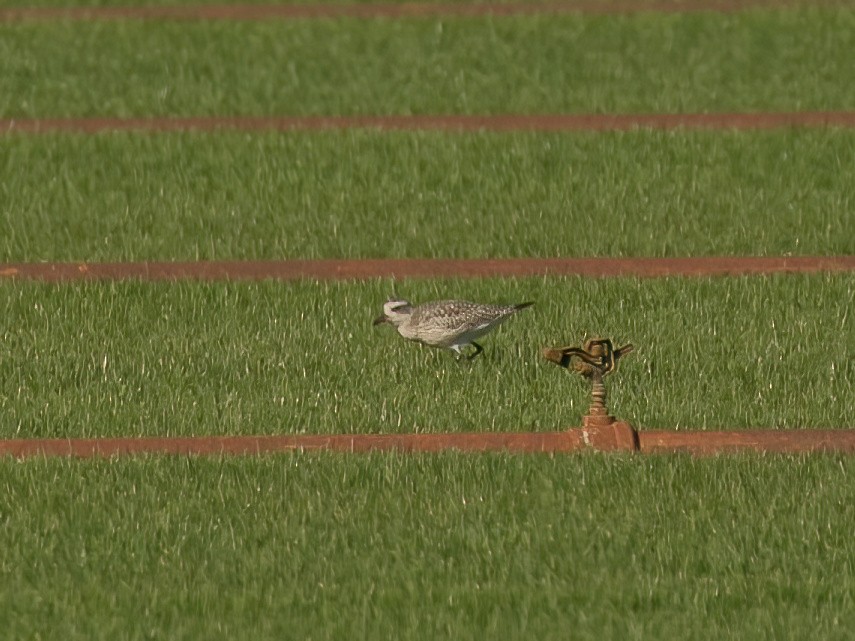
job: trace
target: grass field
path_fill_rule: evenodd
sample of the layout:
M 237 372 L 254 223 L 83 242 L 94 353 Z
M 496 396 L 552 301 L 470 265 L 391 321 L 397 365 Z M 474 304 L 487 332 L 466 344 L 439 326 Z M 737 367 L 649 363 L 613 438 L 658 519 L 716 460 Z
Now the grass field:
M 445 456 L 300 455 L 254 459 L 148 459 L 76 462 L 58 460 L 0 465 L 0 519 L 4 523 L 0 623 L 9 638 L 113 639 L 186 638 L 318 639 L 332 638 L 707 639 L 847 639 L 855 622 L 855 539 L 851 536 L 853 459 L 830 457 L 731 457 L 696 460 L 684 457 Z
M 194 6 L 218 5 L 225 4 L 220 0 L 30 0 L 26 2 L 22 0 L 0 0 L 0 7 L 89 7 Z M 239 3 L 245 5 L 261 4 L 268 5 L 324 5 L 419 4 L 409 0 L 347 0 L 246 0 Z M 499 5 L 507 4 L 522 5 L 547 5 L 556 3 L 547 0 L 438 0 L 430 4 L 439 4 L 476 5 L 480 4 Z M 780 4 L 783 8 L 826 6 L 846 6 L 849 0 L 781 0 Z M 674 0 L 673 5 L 687 8 L 710 7 L 710 0 Z M 600 0 L 600 6 L 626 8 L 628 3 L 624 0 Z M 634 0 L 633 4 L 636 8 L 643 9 L 657 4 L 656 0 Z M 584 0 L 570 0 L 570 2 L 586 7 Z
M 289 134 L 149 134 L 0 136 L 0 223 L 7 231 L 0 239 L 0 261 L 361 257 L 635 256 L 831 254 L 855 254 L 855 234 L 851 233 L 855 197 L 855 132 L 838 130 L 794 131 L 766 132 L 642 132 L 595 134 L 471 134 L 344 132 Z
M 855 11 L 832 8 L 785 11 L 754 11 L 725 15 L 538 16 L 503 19 L 322 20 L 220 23 L 129 22 L 55 22 L 0 25 L 0 117 L 117 115 L 503 113 L 805 110 L 850 108 L 855 99 L 850 53 L 855 49 Z
M 442 454 L 429 456 L 327 454 L 232 458 L 152 457 L 92 461 L 0 459 L 0 630 L 14 639 L 663 639 L 849 640 L 855 625 L 854 459 L 834 456 L 522 456 Z M 637 345 L 609 384 L 613 412 L 643 428 L 852 428 L 855 414 L 855 275 L 701 279 L 506 279 L 341 283 L 0 283 L 0 438 L 217 434 L 551 430 L 578 424 L 589 403 L 584 383 L 543 361 L 537 349 L 600 334 Z M 849 130 L 543 135 L 403 133 L 0 135 L 0 261 L 353 257 L 625 256 L 854 254 L 855 138 Z M 664 15 L 239 22 L 55 21 L 0 24 L 0 118 L 93 116 L 848 110 L 854 103 L 855 12 L 851 7 Z M 466 365 L 369 324 L 391 293 L 418 301 L 445 296 L 537 304 L 484 340 L 484 356 Z M 34 0 L 33 5 L 73 6 L 83 0 Z
M 855 277 L 845 275 L 701 280 L 549 279 L 302 284 L 176 284 L 4 285 L 0 350 L 0 437 L 450 431 L 549 430 L 578 425 L 590 399 L 583 381 L 569 376 L 540 357 L 539 347 L 578 343 L 586 335 L 597 334 L 635 343 L 638 349 L 613 379 L 613 409 L 637 426 L 662 428 L 809 427 L 849 427 L 855 407 L 855 339 L 850 311 L 855 301 Z M 389 328 L 369 325 L 391 293 L 421 301 L 452 296 L 498 302 L 538 301 L 484 342 L 486 355 L 471 364 L 457 364 L 451 354 L 407 343 Z

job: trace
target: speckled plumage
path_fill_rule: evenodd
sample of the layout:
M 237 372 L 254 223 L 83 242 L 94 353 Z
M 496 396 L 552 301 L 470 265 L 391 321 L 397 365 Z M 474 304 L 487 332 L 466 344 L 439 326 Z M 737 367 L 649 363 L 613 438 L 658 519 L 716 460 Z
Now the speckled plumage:
M 518 311 L 533 304 L 529 302 L 516 305 L 500 305 L 482 304 L 461 300 L 448 300 L 436 301 L 414 306 L 403 300 L 388 301 L 384 306 L 384 315 L 375 320 L 375 325 L 385 321 L 395 326 L 402 337 L 431 346 L 451 349 L 460 355 L 462 348 L 472 344 L 477 350 L 469 358 L 477 356 L 483 349 L 474 341 L 493 329 Z

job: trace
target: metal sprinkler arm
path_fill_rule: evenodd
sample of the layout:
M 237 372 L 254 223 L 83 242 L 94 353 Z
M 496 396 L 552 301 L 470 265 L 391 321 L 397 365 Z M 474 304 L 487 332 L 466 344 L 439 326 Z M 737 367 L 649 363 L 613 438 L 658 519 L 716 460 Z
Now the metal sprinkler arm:
M 594 337 L 587 340 L 581 348 L 573 346 L 543 349 L 543 355 L 548 360 L 592 380 L 592 402 L 587 414 L 583 419 L 583 427 L 604 427 L 615 423 L 615 417 L 608 414 L 606 406 L 606 393 L 603 378 L 617 369 L 617 365 L 620 359 L 634 350 L 632 343 L 614 350 L 611 340 Z

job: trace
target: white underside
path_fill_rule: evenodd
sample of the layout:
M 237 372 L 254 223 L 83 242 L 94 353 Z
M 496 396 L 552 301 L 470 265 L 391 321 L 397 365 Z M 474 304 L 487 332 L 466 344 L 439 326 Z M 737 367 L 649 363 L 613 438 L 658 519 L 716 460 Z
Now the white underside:
M 450 333 L 446 331 L 430 331 L 422 328 L 422 331 L 415 331 L 408 325 L 402 325 L 398 327 L 399 333 L 405 338 L 433 346 L 451 349 L 459 354 L 461 349 L 486 334 L 506 319 L 502 318 L 491 322 L 472 327 L 461 333 Z

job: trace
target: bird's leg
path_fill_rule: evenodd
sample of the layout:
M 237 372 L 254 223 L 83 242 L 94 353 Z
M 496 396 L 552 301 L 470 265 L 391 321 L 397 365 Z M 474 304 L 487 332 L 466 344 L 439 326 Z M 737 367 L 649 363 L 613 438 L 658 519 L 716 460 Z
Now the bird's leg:
M 470 344 L 476 348 L 476 351 L 468 356 L 468 359 L 471 360 L 478 356 L 482 351 L 483 353 L 483 348 L 477 343 L 473 341 Z

